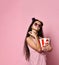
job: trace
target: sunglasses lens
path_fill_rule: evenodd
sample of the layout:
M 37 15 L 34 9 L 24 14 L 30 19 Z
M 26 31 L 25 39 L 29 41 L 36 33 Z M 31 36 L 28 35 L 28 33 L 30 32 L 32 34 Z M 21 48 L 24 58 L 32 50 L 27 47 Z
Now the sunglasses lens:
M 35 23 L 35 26 L 37 26 L 37 23 Z
M 41 27 L 41 25 L 38 26 Z
M 35 24 L 36 27 L 38 25 L 40 27 L 42 26 L 36 23 Z

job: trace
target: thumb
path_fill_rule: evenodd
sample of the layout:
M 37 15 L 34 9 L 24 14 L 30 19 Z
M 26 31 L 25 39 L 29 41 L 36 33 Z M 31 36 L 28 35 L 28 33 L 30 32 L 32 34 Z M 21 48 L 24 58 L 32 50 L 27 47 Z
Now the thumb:
M 32 34 L 31 31 L 27 32 L 31 35 Z

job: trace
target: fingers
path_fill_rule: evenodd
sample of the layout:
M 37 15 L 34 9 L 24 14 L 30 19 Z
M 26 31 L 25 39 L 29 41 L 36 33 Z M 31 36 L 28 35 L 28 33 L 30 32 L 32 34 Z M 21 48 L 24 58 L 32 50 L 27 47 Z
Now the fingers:
M 46 51 L 46 47 L 44 45 L 42 48 L 42 51 Z
M 34 37 L 35 38 L 31 31 L 29 32 L 28 32 L 30 36 Z
M 31 35 L 32 35 L 31 31 L 29 32 L 27 33 Z
M 38 36 L 34 33 L 32 33 L 32 31 L 27 32 L 30 33 L 28 34 L 35 38 Z

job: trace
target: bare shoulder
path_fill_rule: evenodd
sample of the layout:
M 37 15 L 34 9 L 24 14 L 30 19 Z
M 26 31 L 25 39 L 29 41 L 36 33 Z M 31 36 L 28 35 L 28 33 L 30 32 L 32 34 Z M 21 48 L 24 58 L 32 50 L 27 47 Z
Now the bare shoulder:
M 27 43 L 28 42 L 31 42 L 32 40 L 30 37 L 30 36 L 26 38 Z
M 26 38 L 26 40 L 31 38 L 30 37 L 30 36 Z
M 26 38 L 27 43 L 30 47 L 38 52 L 40 52 L 40 48 L 37 47 L 37 46 L 31 37 L 30 36 Z
M 30 47 L 34 48 L 32 47 L 36 47 L 36 46 L 34 42 L 30 36 L 26 38 L 27 43 Z

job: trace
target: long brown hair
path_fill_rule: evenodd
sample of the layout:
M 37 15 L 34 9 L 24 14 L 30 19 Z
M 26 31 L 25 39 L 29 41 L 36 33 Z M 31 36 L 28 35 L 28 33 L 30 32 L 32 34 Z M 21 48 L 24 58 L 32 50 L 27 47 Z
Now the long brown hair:
M 27 45 L 27 43 L 26 38 L 30 36 L 28 33 L 30 30 L 31 32 L 31 27 L 35 21 L 39 21 L 41 24 L 43 27 L 43 25 L 42 21 L 38 20 L 39 19 L 32 18 L 32 22 L 29 27 L 25 38 L 24 45 L 24 52 L 26 60 L 29 60 L 30 56 L 30 51 Z M 38 36 L 43 37 L 44 37 L 42 27 L 41 27 L 39 31 L 38 32 Z

